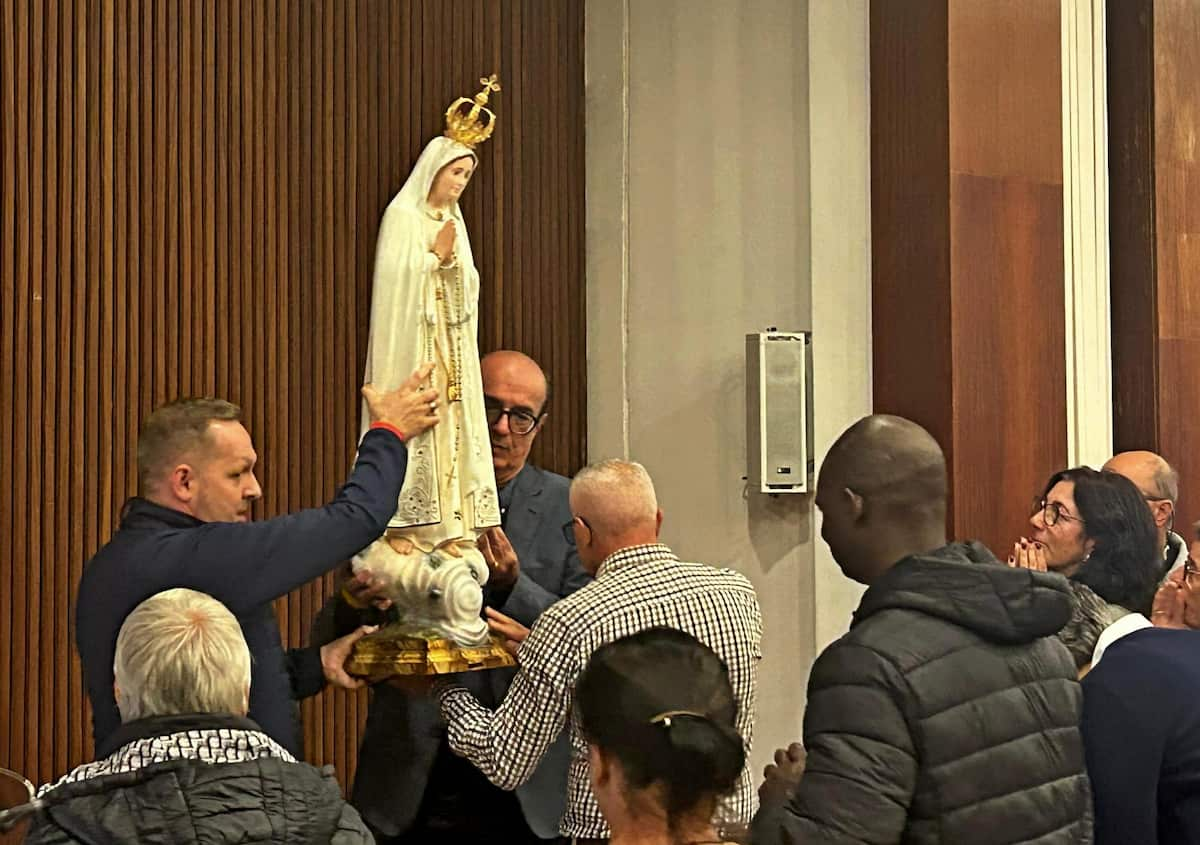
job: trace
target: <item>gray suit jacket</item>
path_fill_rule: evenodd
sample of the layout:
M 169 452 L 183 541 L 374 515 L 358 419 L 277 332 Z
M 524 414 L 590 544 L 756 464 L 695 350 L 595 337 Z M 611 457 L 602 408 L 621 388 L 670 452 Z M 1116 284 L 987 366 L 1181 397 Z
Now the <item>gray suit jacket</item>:
M 390 837 L 405 832 L 416 817 L 436 754 L 445 732 L 436 698 L 412 696 L 384 683 L 373 688 L 350 801 L 374 829 Z M 572 520 L 568 502 L 569 479 L 527 464 L 511 483 L 515 485 L 505 520 L 505 531 L 520 561 L 520 574 L 516 585 L 498 609 L 530 627 L 544 609 L 592 580 L 582 568 L 573 542 L 568 543 L 561 526 Z M 567 771 L 571 754 L 566 730 L 547 752 L 534 776 L 516 792 L 528 824 L 539 837 L 551 838 L 557 835 L 558 822 L 565 807 Z M 464 673 L 464 682 L 484 705 L 495 708 L 502 700 L 515 674 L 515 668 Z M 346 607 L 337 595 L 328 602 L 313 628 L 314 643 L 326 642 L 349 629 L 333 620 L 345 618 Z M 489 597 L 489 604 L 496 606 L 495 597 Z

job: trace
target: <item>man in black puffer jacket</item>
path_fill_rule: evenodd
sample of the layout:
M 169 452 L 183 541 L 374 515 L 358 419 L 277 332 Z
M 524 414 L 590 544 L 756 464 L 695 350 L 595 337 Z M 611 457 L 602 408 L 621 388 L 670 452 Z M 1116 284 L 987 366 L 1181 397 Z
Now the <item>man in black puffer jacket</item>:
M 1072 600 L 1065 581 L 1058 575 L 1004 567 L 981 545 L 945 542 L 946 470 L 941 448 L 925 430 L 902 417 L 874 416 L 855 423 L 832 447 L 820 473 L 816 501 L 823 515 L 822 535 L 844 574 L 868 586 L 847 634 L 823 651 L 810 673 L 803 745 L 778 752 L 760 794 L 763 803 L 752 830 L 755 845 L 802 843 L 945 843 L 979 845 L 1036 842 L 1042 845 L 1091 842 L 1091 807 L 1079 723 L 1082 699 L 1073 661 L 1054 635 L 1071 616 Z
M 334 776 L 299 761 L 247 717 L 251 672 L 250 652 L 237 619 L 222 604 L 204 593 L 179 588 L 161 592 L 140 603 L 123 622 L 116 643 L 114 666 L 116 699 L 122 722 L 97 749 L 98 760 L 79 767 L 38 793 L 43 805 L 26 840 L 30 845 L 137 843 L 163 844 L 286 843 L 290 845 L 373 845 L 374 840 L 357 812 L 343 800 Z

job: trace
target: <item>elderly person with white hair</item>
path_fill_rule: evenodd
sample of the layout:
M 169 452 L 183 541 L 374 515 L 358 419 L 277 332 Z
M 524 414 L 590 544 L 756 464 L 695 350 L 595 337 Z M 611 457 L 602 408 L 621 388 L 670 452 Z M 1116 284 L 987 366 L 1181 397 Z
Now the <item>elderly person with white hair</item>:
M 513 790 L 533 774 L 541 757 L 569 718 L 576 681 L 593 653 L 605 644 L 653 627 L 668 627 L 688 633 L 713 650 L 726 663 L 737 703 L 736 728 L 749 753 L 754 716 L 757 669 L 761 654 L 761 614 L 755 593 L 747 578 L 733 571 L 682 561 L 657 539 L 662 519 L 650 477 L 640 464 L 612 459 L 579 471 L 570 488 L 571 521 L 562 528 L 574 535 L 582 565 L 596 580 L 546 609 L 530 631 L 507 617 L 491 612 L 492 628 L 517 643 L 518 673 L 501 705 L 494 711 L 484 707 L 465 687 L 441 680 L 436 687 L 452 750 L 471 761 L 498 787 Z M 588 744 L 572 719 L 572 753 L 566 810 L 558 828 L 563 836 L 583 842 L 609 837 L 609 830 L 591 789 Z M 732 828 L 748 823 L 755 807 L 750 772 L 744 768 L 730 797 L 718 807 L 716 823 Z
M 97 748 L 97 758 L 38 791 L 45 804 L 26 841 L 37 844 L 110 842 L 169 843 L 368 843 L 374 841 L 355 810 L 345 803 L 333 775 L 298 761 L 247 717 L 251 672 L 251 656 L 238 621 L 226 607 L 206 594 L 181 588 L 163 591 L 138 604 L 121 626 L 114 655 L 115 695 L 123 724 Z

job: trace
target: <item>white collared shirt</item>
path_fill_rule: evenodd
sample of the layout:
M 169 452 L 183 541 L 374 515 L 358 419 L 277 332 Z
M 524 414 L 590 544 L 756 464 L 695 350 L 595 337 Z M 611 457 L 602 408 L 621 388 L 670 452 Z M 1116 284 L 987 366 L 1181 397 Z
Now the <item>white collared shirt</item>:
M 1153 626 L 1149 619 L 1140 613 L 1131 613 L 1122 617 L 1103 630 L 1099 636 L 1094 650 L 1091 665 L 1093 669 L 1097 666 L 1107 648 L 1121 638 L 1136 631 Z

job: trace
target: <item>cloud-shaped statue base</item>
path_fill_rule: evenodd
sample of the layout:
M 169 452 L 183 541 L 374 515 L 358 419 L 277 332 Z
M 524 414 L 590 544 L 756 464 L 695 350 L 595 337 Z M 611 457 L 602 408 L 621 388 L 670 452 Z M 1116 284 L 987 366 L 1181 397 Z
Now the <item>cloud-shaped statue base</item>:
M 431 630 L 463 647 L 481 646 L 488 641 L 488 628 L 481 615 L 483 601 L 482 586 L 488 579 L 488 566 L 473 542 L 465 540 L 448 541 L 431 550 L 423 550 L 406 537 L 378 539 L 353 559 L 353 571 L 367 570 L 383 582 L 383 589 L 399 612 L 400 622 L 411 630 Z

